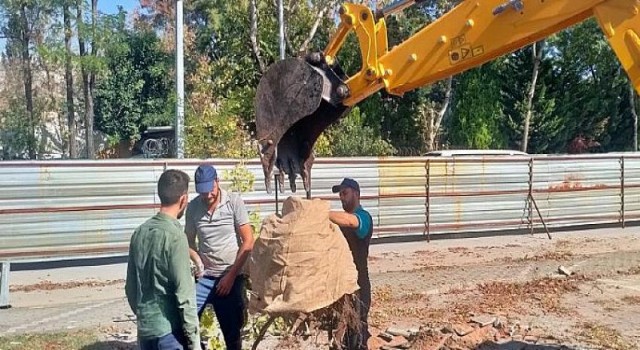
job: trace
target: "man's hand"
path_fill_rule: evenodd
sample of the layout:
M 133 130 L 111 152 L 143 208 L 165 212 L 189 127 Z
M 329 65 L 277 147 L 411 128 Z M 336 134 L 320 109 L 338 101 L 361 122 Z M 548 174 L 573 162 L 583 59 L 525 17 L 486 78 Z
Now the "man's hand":
M 235 276 L 230 273 L 228 273 L 222 277 L 219 281 L 216 287 L 216 295 L 219 296 L 227 296 L 230 292 L 234 284 L 235 280 Z
M 200 278 L 203 276 L 204 272 L 204 266 L 202 261 L 198 253 L 194 250 L 190 248 L 189 251 L 190 258 L 193 263 L 195 266 L 194 277 L 196 278 Z
M 197 279 L 201 278 L 204 274 L 204 266 L 201 262 L 198 265 L 197 262 L 195 266 L 194 277 Z

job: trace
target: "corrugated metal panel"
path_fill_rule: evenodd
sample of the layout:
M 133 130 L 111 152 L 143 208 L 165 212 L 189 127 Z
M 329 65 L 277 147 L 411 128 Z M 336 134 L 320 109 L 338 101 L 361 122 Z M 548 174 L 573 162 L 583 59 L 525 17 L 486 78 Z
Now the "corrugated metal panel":
M 374 219 L 375 237 L 421 234 L 443 234 L 459 232 L 524 229 L 533 225 L 540 227 L 541 223 L 529 200 L 530 190 L 548 227 L 622 222 L 640 219 L 640 157 L 631 153 L 600 156 L 546 157 L 525 158 L 521 157 L 347 158 L 318 159 L 314 165 L 312 183 L 312 197 L 330 200 L 334 209 L 340 209 L 339 197 L 330 191 L 344 177 L 353 177 L 361 183 L 363 207 L 369 209 Z M 0 259 L 28 259 L 67 258 L 126 254 L 129 238 L 133 229 L 153 214 L 157 209 L 156 181 L 165 168 L 184 169 L 191 177 L 201 160 L 119 160 L 106 161 L 0 162 L 0 173 Z M 266 194 L 264 180 L 259 162 L 254 160 L 244 163 L 255 178 L 254 191 L 243 194 L 249 210 L 259 212 L 263 218 L 276 210 L 275 194 Z M 224 188 L 228 186 L 227 173 L 239 162 L 231 160 L 207 160 L 218 167 Z M 291 194 L 286 180 L 285 193 L 278 195 L 279 204 Z M 296 195 L 305 196 L 302 184 L 298 179 Z
M 529 158 L 507 157 L 479 159 L 465 158 L 436 160 L 431 162 L 430 173 L 430 193 L 432 206 L 430 222 L 433 226 L 432 231 L 441 233 L 452 232 L 481 231 L 500 229 L 516 229 L 526 227 L 528 223 L 528 215 L 527 202 L 529 175 Z
M 379 197 L 378 214 L 379 220 L 376 230 L 377 236 L 383 236 L 395 234 L 421 234 L 426 233 L 428 203 L 426 194 L 427 190 L 427 163 L 424 159 L 402 159 L 398 161 L 382 162 L 379 166 Z
M 379 231 L 383 233 L 392 233 L 400 231 L 407 233 L 443 233 L 520 228 L 528 223 L 527 219 L 526 200 L 528 192 L 528 158 L 429 158 L 398 163 L 385 164 L 380 167 L 380 211 L 384 209 L 385 215 L 381 215 Z
M 581 157 L 563 158 L 536 159 L 534 163 L 534 196 L 540 209 L 543 218 L 550 226 L 565 226 L 577 224 L 597 224 L 617 222 L 621 221 L 621 165 L 620 158 L 594 158 L 586 156 Z M 538 218 L 534 215 L 535 221 L 539 222 Z
M 640 158 L 634 157 L 624 157 L 624 216 L 625 220 L 636 220 L 640 219 Z
M 127 248 L 131 229 L 154 213 L 155 168 L 124 162 L 114 166 L 83 162 L 68 162 L 63 164 L 33 163 L 0 163 L 0 224 L 3 230 L 0 234 L 0 257 L 38 257 L 61 256 L 122 254 Z

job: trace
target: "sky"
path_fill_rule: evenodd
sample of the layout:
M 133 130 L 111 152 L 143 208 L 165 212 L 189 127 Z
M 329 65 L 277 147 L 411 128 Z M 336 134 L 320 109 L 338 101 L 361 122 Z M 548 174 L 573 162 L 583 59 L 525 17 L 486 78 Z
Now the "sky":
M 118 6 L 122 6 L 125 11 L 131 13 L 133 9 L 139 6 L 139 0 L 103 0 L 98 2 L 98 7 L 101 12 L 108 14 L 114 14 L 118 12 Z

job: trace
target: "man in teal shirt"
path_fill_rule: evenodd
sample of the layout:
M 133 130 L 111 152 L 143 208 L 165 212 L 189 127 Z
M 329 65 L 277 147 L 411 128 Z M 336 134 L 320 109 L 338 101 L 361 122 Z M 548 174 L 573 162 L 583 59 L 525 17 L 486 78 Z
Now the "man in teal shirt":
M 188 203 L 188 175 L 178 170 L 167 170 L 160 177 L 158 184 L 158 194 L 161 204 L 159 213 L 137 228 L 130 241 L 128 268 L 125 290 L 130 307 L 137 317 L 137 324 L 139 343 L 141 350 L 153 350 L 201 349 L 195 295 L 195 288 L 190 268 L 188 243 L 178 219 L 182 217 Z
M 339 193 L 344 212 L 336 211 L 330 211 L 330 221 L 339 226 L 349 245 L 358 274 L 358 281 L 359 312 L 361 320 L 361 332 L 350 329 L 347 332 L 347 349 L 367 349 L 367 341 L 370 336 L 368 329 L 368 317 L 371 301 L 371 286 L 368 271 L 368 263 L 369 247 L 373 229 L 372 217 L 360 204 L 360 187 L 357 181 L 350 178 L 344 178 L 341 184 L 332 187 L 332 193 Z

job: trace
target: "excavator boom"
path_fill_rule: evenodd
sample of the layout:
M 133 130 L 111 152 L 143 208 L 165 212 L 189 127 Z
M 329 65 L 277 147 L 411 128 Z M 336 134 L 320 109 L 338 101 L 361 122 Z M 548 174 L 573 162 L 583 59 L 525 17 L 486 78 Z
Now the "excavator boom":
M 375 14 L 368 7 L 356 4 L 343 4 L 340 10 L 341 23 L 323 53 L 315 53 L 304 58 L 294 58 L 275 63 L 264 75 L 259 85 L 256 100 L 256 125 L 262 163 L 268 191 L 274 166 L 278 167 L 282 184 L 284 173 L 288 174 L 292 190 L 295 191 L 295 177 L 300 174 L 307 192 L 310 187 L 310 172 L 313 162 L 313 145 L 323 130 L 339 119 L 354 105 L 383 88 L 390 94 L 399 95 L 475 67 L 523 47 L 592 17 L 596 19 L 636 90 L 640 92 L 640 0 L 463 0 L 456 7 L 391 50 L 388 49 L 385 16 L 419 0 L 403 0 Z M 335 58 L 350 31 L 356 33 L 360 47 L 362 63 L 360 71 L 348 78 L 340 69 Z

